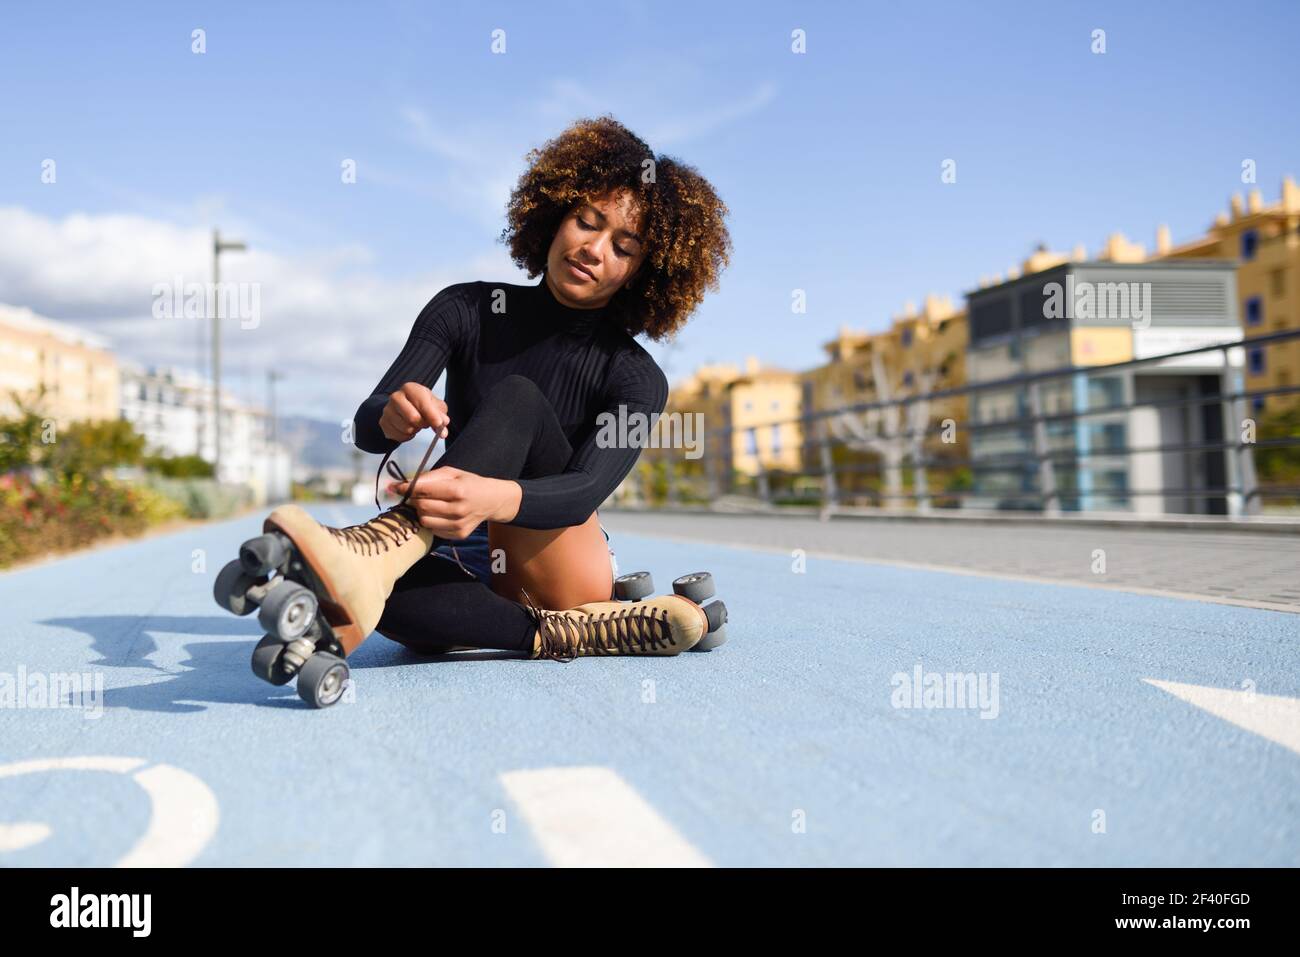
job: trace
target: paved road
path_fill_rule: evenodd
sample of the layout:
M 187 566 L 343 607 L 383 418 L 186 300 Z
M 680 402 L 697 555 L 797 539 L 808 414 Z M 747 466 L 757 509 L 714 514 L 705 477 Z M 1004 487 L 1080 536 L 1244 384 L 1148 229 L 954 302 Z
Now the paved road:
M 323 712 L 253 678 L 247 666 L 258 625 L 220 612 L 209 597 L 214 572 L 261 523 L 257 517 L 204 526 L 0 575 L 0 607 L 5 608 L 0 693 L 8 673 L 10 696 L 0 711 L 0 861 L 2 865 L 148 863 L 213 865 L 673 863 L 731 865 L 1300 865 L 1300 681 L 1296 616 L 1289 613 L 1062 585 L 1035 584 L 809 556 L 801 568 L 787 553 L 654 538 L 611 513 L 608 522 L 622 569 L 649 568 L 663 588 L 674 575 L 704 567 L 715 571 L 732 612 L 731 641 L 713 653 L 676 658 L 528 662 L 484 652 L 426 660 L 376 635 L 354 655 L 352 699 Z M 102 708 L 39 707 L 32 678 L 86 672 L 103 680 Z M 335 524 L 366 518 L 367 509 L 316 509 Z M 14 679 L 26 678 L 26 708 L 15 708 Z
M 825 522 L 802 516 L 757 517 L 750 515 L 653 513 L 601 510 L 606 528 L 712 542 L 816 553 L 896 563 L 914 563 L 960 571 L 1201 596 L 1300 612 L 1300 534 L 1256 533 L 1137 528 L 1044 526 L 947 521 L 841 519 Z

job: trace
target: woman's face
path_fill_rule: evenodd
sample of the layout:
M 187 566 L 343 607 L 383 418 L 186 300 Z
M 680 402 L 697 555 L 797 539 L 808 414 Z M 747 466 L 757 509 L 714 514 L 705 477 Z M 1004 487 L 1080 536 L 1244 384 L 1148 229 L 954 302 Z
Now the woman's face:
M 641 224 L 630 193 L 624 192 L 618 196 L 599 197 L 578 206 L 561 221 L 548 253 L 546 280 L 555 298 L 563 304 L 578 308 L 597 308 L 604 305 L 633 276 L 645 257 L 644 244 L 638 234 Z

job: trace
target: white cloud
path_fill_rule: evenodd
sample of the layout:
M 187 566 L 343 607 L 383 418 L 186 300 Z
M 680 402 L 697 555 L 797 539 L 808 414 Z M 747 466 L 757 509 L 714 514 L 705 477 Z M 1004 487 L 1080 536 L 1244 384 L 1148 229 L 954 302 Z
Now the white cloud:
M 374 257 L 365 246 L 348 245 L 292 256 L 254 248 L 222 257 L 223 280 L 259 284 L 261 316 L 256 328 L 243 328 L 237 319 L 223 323 L 223 382 L 237 383 L 242 372 L 255 398 L 260 398 L 266 369 L 275 368 L 287 374 L 277 393 L 281 411 L 334 420 L 351 415 L 397 354 L 422 306 L 447 284 L 480 279 L 526 282 L 502 249 L 488 249 L 436 270 L 394 279 L 378 275 L 372 268 Z M 205 283 L 211 280 L 211 235 L 206 231 L 137 216 L 76 214 L 54 220 L 18 207 L 0 208 L 0 302 L 31 308 L 34 312 L 107 338 L 120 358 L 142 364 L 173 364 L 193 369 L 201 335 L 206 353 L 210 322 L 192 318 L 157 319 L 152 316 L 152 292 L 156 283 Z

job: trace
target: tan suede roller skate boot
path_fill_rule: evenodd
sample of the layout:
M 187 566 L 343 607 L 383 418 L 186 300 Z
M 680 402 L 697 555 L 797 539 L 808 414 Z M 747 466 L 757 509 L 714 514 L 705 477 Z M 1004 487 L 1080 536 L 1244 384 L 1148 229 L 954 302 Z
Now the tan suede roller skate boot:
M 256 612 L 267 633 L 253 651 L 252 665 L 255 675 L 276 686 L 298 677 L 298 694 L 315 707 L 327 707 L 341 698 L 350 674 L 344 660 L 374 631 L 397 580 L 432 549 L 434 532 L 420 525 L 414 507 L 400 503 L 365 523 L 340 529 L 320 524 L 298 505 L 276 507 L 264 521 L 263 534 L 242 544 L 239 558 L 221 569 L 213 588 L 218 604 L 239 616 Z
M 579 656 L 623 655 L 672 656 L 691 649 L 710 629 L 704 608 L 679 595 L 668 595 L 629 603 L 617 601 L 592 602 L 561 611 L 539 609 L 524 590 L 525 607 L 538 625 L 530 657 L 569 662 Z
M 320 582 L 317 592 L 321 610 L 348 655 L 373 632 L 396 582 L 418 561 L 431 551 L 434 531 L 420 526 L 413 508 L 397 505 L 363 524 L 340 529 L 322 525 L 296 504 L 276 508 L 264 521 L 264 533 L 280 532 L 292 542 L 293 549 Z

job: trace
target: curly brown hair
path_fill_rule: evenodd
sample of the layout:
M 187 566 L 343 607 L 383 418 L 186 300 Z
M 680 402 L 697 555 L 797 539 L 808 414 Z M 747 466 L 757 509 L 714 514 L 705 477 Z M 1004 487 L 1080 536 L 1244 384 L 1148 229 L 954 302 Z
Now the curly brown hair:
M 606 114 L 594 119 L 581 119 L 524 157 L 529 165 L 516 184 L 507 206 L 507 225 L 499 237 L 509 248 L 512 260 L 532 278 L 546 268 L 548 250 L 562 220 L 580 204 L 616 192 L 628 191 L 643 218 L 641 231 L 647 254 L 636 274 L 610 299 L 610 309 L 630 335 L 646 334 L 653 342 L 673 337 L 687 321 L 708 290 L 717 290 L 719 273 L 730 263 L 731 240 L 723 219 L 729 211 L 712 186 L 694 168 L 668 155 L 655 155 L 648 145 L 612 117 Z

